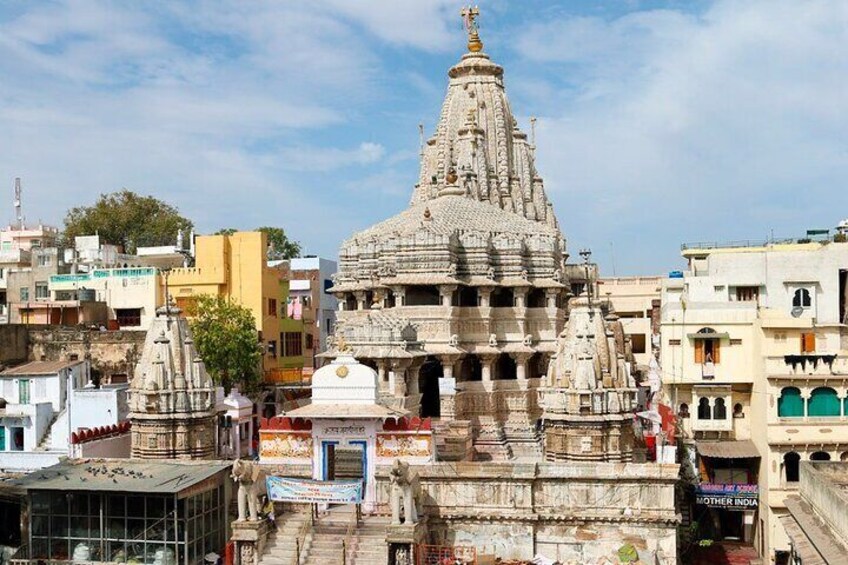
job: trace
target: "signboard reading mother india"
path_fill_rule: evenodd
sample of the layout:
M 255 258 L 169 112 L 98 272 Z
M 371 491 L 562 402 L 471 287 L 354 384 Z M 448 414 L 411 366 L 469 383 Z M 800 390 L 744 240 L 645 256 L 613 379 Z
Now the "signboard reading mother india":
M 362 502 L 363 488 L 363 481 L 355 479 L 349 480 L 321 481 L 308 479 L 267 476 L 266 483 L 269 500 L 281 502 L 320 503 L 337 503 L 358 504 Z

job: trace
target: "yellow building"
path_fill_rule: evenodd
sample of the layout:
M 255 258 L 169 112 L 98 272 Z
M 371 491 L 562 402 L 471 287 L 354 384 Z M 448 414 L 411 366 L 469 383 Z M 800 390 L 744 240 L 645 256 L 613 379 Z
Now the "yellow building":
M 263 367 L 266 382 L 276 382 L 286 378 L 293 378 L 292 371 L 303 366 L 303 322 L 285 319 L 288 294 L 288 281 L 283 281 L 278 270 L 267 266 L 267 238 L 263 232 L 237 232 L 230 235 L 197 236 L 195 243 L 195 267 L 172 269 L 162 280 L 163 285 L 167 283 L 169 293 L 183 311 L 190 311 L 197 296 L 203 295 L 224 296 L 249 309 L 253 313 L 259 338 L 264 350 Z

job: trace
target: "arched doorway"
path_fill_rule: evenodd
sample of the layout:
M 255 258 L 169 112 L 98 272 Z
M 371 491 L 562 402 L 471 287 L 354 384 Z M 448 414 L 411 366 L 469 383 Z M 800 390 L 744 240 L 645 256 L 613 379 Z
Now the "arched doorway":
M 443 377 L 443 370 L 441 362 L 434 357 L 428 357 L 422 366 L 419 371 L 419 390 L 422 395 L 421 399 L 420 412 L 420 417 L 427 417 L 440 418 L 440 412 L 439 379 Z
M 789 452 L 784 455 L 784 464 L 785 478 L 786 482 L 799 482 L 799 471 L 800 455 L 795 452 Z

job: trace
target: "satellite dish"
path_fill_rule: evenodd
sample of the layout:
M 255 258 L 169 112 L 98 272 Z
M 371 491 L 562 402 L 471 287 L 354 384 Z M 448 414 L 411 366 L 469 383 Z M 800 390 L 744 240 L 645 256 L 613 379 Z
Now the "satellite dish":
M 791 315 L 796 318 L 800 317 L 803 313 L 804 309 L 800 306 L 794 306 L 791 311 Z

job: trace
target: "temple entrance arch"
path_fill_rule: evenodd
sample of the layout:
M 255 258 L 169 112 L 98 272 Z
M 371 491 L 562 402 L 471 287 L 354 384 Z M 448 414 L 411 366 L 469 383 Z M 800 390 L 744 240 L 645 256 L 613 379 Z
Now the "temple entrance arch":
M 438 418 L 441 416 L 440 403 L 439 379 L 443 377 L 443 368 L 440 360 L 434 357 L 430 356 L 425 361 L 419 371 L 419 380 L 418 384 L 421 395 L 421 400 L 420 413 L 421 417 L 429 417 Z

